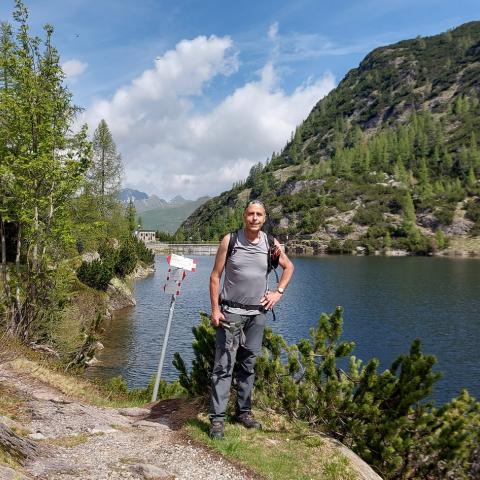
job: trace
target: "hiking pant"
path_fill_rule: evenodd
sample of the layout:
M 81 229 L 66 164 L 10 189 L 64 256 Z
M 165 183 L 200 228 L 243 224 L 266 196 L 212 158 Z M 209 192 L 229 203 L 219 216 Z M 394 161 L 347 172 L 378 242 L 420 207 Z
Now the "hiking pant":
M 254 369 L 257 355 L 261 352 L 263 334 L 267 318 L 263 312 L 257 315 L 240 315 L 227 312 L 223 312 L 225 317 L 225 321 L 232 325 L 230 329 L 220 326 L 216 332 L 216 349 L 214 365 L 212 375 L 212 390 L 210 403 L 209 416 L 211 421 L 224 421 L 230 390 L 233 370 L 236 363 L 237 395 L 237 402 L 236 411 L 237 415 L 242 413 L 251 411 L 251 397 L 254 381 Z

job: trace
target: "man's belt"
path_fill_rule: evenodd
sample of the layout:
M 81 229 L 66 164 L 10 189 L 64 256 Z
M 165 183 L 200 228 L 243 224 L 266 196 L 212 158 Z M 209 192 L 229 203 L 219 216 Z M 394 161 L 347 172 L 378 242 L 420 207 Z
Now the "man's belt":
M 261 312 L 265 312 L 266 311 L 263 305 L 259 304 L 255 305 L 244 304 L 242 303 L 224 299 L 220 299 L 220 305 L 223 305 L 234 308 L 239 308 L 245 310 L 257 310 Z

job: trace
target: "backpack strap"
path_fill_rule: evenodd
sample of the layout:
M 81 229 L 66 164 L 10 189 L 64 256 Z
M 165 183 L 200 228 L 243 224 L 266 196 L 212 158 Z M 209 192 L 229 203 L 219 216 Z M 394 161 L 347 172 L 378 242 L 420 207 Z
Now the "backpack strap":
M 228 246 L 227 250 L 226 259 L 228 259 L 231 255 L 235 253 L 234 251 L 234 247 L 238 236 L 238 231 L 235 231 L 230 233 L 230 237 Z

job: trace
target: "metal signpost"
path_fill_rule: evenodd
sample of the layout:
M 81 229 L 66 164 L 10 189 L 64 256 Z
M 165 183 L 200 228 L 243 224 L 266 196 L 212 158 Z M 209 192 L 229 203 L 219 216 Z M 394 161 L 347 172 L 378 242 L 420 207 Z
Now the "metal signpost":
M 167 261 L 170 266 L 167 276 L 167 281 L 164 287 L 164 292 L 171 295 L 171 300 L 169 312 L 161 353 L 160 359 L 157 372 L 156 379 L 152 396 L 152 402 L 157 401 L 158 392 L 165 355 L 167 347 L 176 299 L 180 292 L 182 282 L 186 276 L 186 271 L 196 271 L 196 264 L 193 259 L 187 258 L 176 254 L 172 254 L 167 257 Z

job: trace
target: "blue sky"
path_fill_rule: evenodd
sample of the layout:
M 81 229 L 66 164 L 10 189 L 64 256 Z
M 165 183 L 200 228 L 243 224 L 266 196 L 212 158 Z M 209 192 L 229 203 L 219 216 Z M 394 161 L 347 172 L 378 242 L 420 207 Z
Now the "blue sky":
M 88 122 L 92 131 L 103 117 L 110 126 L 125 166 L 124 184 L 168 199 L 178 194 L 191 198 L 219 193 L 247 175 L 251 166 L 281 149 L 294 129 L 322 96 L 326 94 L 373 48 L 409 38 L 436 34 L 470 20 L 480 20 L 480 1 L 412 0 L 263 1 L 123 0 L 26 0 L 30 13 L 30 23 L 34 32 L 40 32 L 42 24 L 51 23 L 55 28 L 54 43 L 60 53 L 75 102 L 86 110 L 78 122 Z M 0 0 L 0 19 L 10 21 L 14 0 Z

